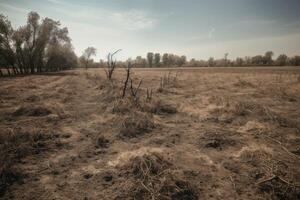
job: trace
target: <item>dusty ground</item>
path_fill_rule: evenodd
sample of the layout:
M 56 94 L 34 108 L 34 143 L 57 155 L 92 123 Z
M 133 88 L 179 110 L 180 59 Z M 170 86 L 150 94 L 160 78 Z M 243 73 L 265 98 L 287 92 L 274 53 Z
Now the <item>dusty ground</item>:
M 139 98 L 134 104 L 130 97 L 129 89 L 125 99 L 120 100 L 122 84 L 125 78 L 124 70 L 117 70 L 113 83 L 107 82 L 103 70 L 73 71 L 49 75 L 39 75 L 0 79 L 0 110 L 1 150 L 2 155 L 0 159 L 1 169 L 0 199 L 90 199 L 275 199 L 300 199 L 300 69 L 285 67 L 281 68 L 266 68 L 172 69 L 133 69 L 134 85 L 142 78 L 141 90 L 138 94 Z M 153 92 L 146 101 L 146 89 Z M 162 78 L 164 84 L 160 87 Z

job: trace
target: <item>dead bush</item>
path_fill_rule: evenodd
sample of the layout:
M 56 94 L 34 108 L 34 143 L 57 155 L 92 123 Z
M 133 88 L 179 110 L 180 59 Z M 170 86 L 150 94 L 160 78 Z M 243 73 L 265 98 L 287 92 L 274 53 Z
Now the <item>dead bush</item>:
M 158 153 L 149 153 L 141 156 L 137 156 L 130 159 L 121 169 L 128 177 L 132 182 L 127 195 L 132 197 L 135 199 L 161 199 L 165 200 L 178 199 L 189 200 L 198 199 L 198 193 L 196 187 L 189 182 L 181 178 L 177 173 L 177 171 L 171 162 Z
M 140 112 L 132 112 L 128 116 L 124 118 L 121 124 L 119 135 L 122 137 L 131 138 L 137 137 L 146 133 L 150 132 L 155 127 L 153 118 L 151 115 L 142 113 Z
M 262 192 L 270 194 L 272 199 L 282 199 L 289 200 L 300 199 L 300 186 L 295 186 L 287 181 L 288 180 L 285 180 L 280 177 L 276 176 L 272 176 L 272 177 L 265 180 L 259 182 L 258 185 L 259 190 Z
M 164 158 L 163 156 L 158 153 L 153 152 L 153 153 L 148 154 L 144 154 L 144 155 L 131 158 L 129 163 L 128 169 L 130 169 L 132 174 L 136 177 L 145 179 L 149 176 L 156 176 L 161 174 L 164 170 L 168 169 L 171 165 L 171 163 L 165 159 Z
M 158 93 L 161 93 L 167 90 L 164 89 L 168 88 L 173 87 L 178 87 L 178 71 L 176 72 L 174 76 L 173 75 L 170 70 L 168 73 L 169 74 L 165 74 L 163 75 L 165 76 L 161 77 L 159 86 L 157 90 Z

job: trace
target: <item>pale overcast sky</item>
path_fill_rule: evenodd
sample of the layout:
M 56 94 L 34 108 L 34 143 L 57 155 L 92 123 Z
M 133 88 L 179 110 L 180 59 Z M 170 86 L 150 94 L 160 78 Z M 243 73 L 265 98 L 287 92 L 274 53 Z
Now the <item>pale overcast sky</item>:
M 145 57 L 147 52 L 173 53 L 181 55 L 185 55 L 189 58 L 206 59 L 211 56 L 221 59 L 227 51 L 230 58 L 252 56 L 263 53 L 268 50 L 273 50 L 277 55 L 283 53 L 290 55 L 300 54 L 300 0 L 89 0 L 82 1 L 76 0 L 0 0 L 0 9 L 1 13 L 8 16 L 15 28 L 25 23 L 28 12 L 35 11 L 39 13 L 42 18 L 47 17 L 60 21 L 62 25 L 68 27 L 76 53 L 80 55 L 86 47 L 93 46 L 98 49 L 97 60 L 106 56 L 108 52 L 120 48 L 124 50 L 118 55 L 121 60 L 129 57 L 134 58 L 138 55 Z

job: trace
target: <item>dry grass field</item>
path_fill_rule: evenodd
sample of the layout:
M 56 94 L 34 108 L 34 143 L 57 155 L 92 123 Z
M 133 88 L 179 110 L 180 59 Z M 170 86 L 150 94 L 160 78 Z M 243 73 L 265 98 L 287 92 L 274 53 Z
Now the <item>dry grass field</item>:
M 300 69 L 291 67 L 271 68 L 254 67 L 249 68 L 141 69 L 132 69 L 133 89 L 128 88 L 125 98 L 121 98 L 123 83 L 126 77 L 124 69 L 118 69 L 113 76 L 113 81 L 108 81 L 102 69 L 77 70 L 44 75 L 37 75 L 0 79 L 0 199 L 56 200 L 65 199 L 80 200 L 115 199 L 300 199 Z M 142 78 L 141 87 L 135 89 Z M 132 96 L 132 90 L 136 92 L 136 97 Z

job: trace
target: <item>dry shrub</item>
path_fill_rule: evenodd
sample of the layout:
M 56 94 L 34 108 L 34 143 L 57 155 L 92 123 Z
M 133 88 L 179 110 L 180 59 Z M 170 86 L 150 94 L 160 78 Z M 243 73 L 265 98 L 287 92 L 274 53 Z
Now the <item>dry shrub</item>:
M 189 182 L 179 177 L 175 168 L 171 162 L 164 158 L 161 154 L 152 152 L 154 153 L 145 154 L 141 156 L 137 156 L 130 159 L 121 169 L 128 177 L 133 183 L 130 188 L 127 195 L 136 199 L 158 199 L 167 200 L 176 199 L 189 200 L 198 199 L 198 193 L 196 187 Z
M 140 178 L 150 178 L 147 176 L 158 176 L 164 171 L 170 167 L 171 167 L 171 163 L 165 159 L 164 160 L 163 156 L 158 153 L 152 152 L 153 153 L 146 154 L 139 156 L 131 158 L 128 166 L 131 171 L 131 172 L 135 177 Z
M 128 116 L 124 118 L 121 124 L 121 126 L 119 134 L 121 137 L 130 138 L 138 137 L 139 136 L 149 132 L 153 129 L 155 128 L 155 126 L 153 118 L 151 115 L 139 112 L 133 112 L 128 115 Z
M 49 133 L 45 133 L 40 130 L 34 129 L 33 128 L 29 130 L 22 128 L 9 129 L 11 130 L 5 129 L 0 132 L 0 196 L 4 194 L 6 189 L 10 185 L 14 182 L 22 179 L 22 174 L 21 174 L 17 164 L 23 158 L 29 155 L 38 154 L 45 150 L 49 149 L 53 144 L 59 145 L 58 135 L 53 134 Z
M 113 106 L 112 111 L 114 113 L 119 113 L 123 114 L 132 112 L 132 111 L 137 109 L 138 107 L 139 109 L 139 105 L 135 102 L 133 101 L 129 98 L 125 98 L 123 99 L 118 99 L 113 102 Z
M 152 101 L 149 103 L 147 103 L 145 104 L 143 109 L 148 112 L 155 114 L 160 114 L 158 115 L 167 114 L 173 114 L 177 113 L 177 111 L 176 107 L 175 107 L 170 104 L 168 104 L 164 102 L 161 100 L 155 100 L 157 101 Z

